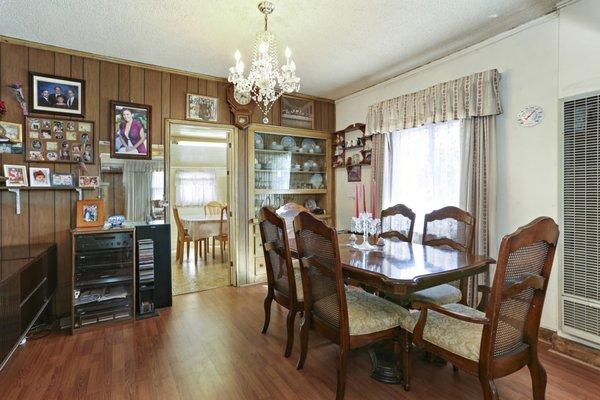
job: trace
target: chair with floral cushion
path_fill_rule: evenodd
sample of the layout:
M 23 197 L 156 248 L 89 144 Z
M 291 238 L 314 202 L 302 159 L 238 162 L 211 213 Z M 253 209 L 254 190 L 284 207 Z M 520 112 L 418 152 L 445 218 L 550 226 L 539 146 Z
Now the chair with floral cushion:
M 474 218 L 471 214 L 457 207 L 449 206 L 431 212 L 424 217 L 424 224 L 422 245 L 445 247 L 464 252 L 471 253 L 473 240 Z M 468 279 L 466 278 L 455 284 L 444 284 L 412 293 L 407 298 L 409 302 L 419 301 L 423 301 L 441 305 L 455 303 L 459 303 L 466 304 L 467 294 Z
M 411 323 L 402 325 L 404 335 L 412 331 L 414 344 L 425 348 L 428 352 L 441 356 L 459 368 L 478 376 L 483 390 L 485 400 L 495 400 L 499 398 L 494 379 L 509 375 L 527 365 L 531 375 L 534 400 L 545 399 L 546 373 L 537 355 L 538 333 L 543 306 L 560 230 L 550 217 L 541 217 L 503 238 L 500 248 L 496 270 L 492 287 L 481 287 L 480 291 L 489 297 L 488 305 L 484 312 L 459 304 L 438 305 L 433 303 L 417 302 L 412 305 L 421 311 L 413 314 Z M 406 363 L 404 370 L 404 382 L 410 382 L 410 371 Z
M 379 237 L 386 238 L 396 238 L 401 241 L 412 242 L 416 214 L 412 210 L 403 204 L 398 204 L 381 211 L 381 218 L 382 232 Z
M 265 207 L 260 210 L 260 220 L 259 224 L 267 273 L 268 289 L 264 303 L 265 317 L 262 333 L 266 333 L 270 322 L 271 305 L 273 300 L 288 310 L 287 321 L 287 338 L 284 356 L 290 357 L 294 340 L 294 325 L 296 313 L 303 311 L 303 296 L 300 273 L 299 269 L 293 269 L 286 226 L 286 222 L 270 208 Z
M 396 339 L 400 331 L 399 327 L 404 319 L 410 319 L 409 311 L 391 302 L 362 290 L 345 290 L 336 231 L 306 212 L 302 212 L 294 219 L 294 225 L 297 250 L 301 260 L 301 273 L 304 298 L 304 316 L 301 326 L 300 338 L 301 342 L 301 354 L 296 368 L 302 369 L 306 359 L 308 348 L 309 329 L 313 329 L 336 344 L 340 347 L 337 370 L 337 383 L 336 400 L 344 397 L 347 360 L 348 351 L 384 339 Z

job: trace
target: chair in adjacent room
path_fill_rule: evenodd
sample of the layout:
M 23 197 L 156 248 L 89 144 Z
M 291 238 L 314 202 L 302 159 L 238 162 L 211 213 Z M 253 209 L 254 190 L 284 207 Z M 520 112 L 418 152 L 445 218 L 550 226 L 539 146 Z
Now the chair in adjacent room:
M 217 201 L 210 201 L 204 205 L 204 209 L 205 215 L 219 215 L 222 209 L 225 205 Z
M 382 232 L 379 237 L 386 238 L 396 238 L 401 241 L 412 242 L 416 214 L 412 210 L 403 204 L 397 204 L 397 205 L 387 208 L 381 211 L 381 220 Z
M 212 254 L 214 260 L 215 256 L 215 242 L 218 241 L 220 246 L 220 252 L 222 262 L 224 259 L 224 252 L 228 242 L 228 238 L 229 228 L 227 215 L 228 213 L 228 206 L 222 206 L 220 213 L 220 221 L 219 234 L 212 237 Z
M 294 220 L 295 237 L 298 253 L 301 259 L 301 273 L 304 298 L 304 316 L 300 331 L 301 353 L 297 368 L 302 369 L 307 358 L 309 330 L 313 329 L 326 338 L 339 345 L 340 350 L 337 368 L 337 383 L 336 400 L 344 397 L 348 351 L 352 349 L 364 346 L 374 342 L 386 339 L 397 339 L 400 331 L 399 327 L 403 320 L 411 319 L 409 311 L 398 305 L 362 290 L 345 290 L 337 235 L 336 231 L 306 212 L 301 212 Z
M 265 318 L 262 333 L 266 333 L 270 322 L 271 305 L 273 300 L 288 310 L 286 327 L 287 331 L 287 337 L 284 356 L 289 357 L 293 348 L 294 338 L 295 317 L 297 313 L 303 311 L 303 295 L 301 283 L 300 271 L 293 268 L 285 220 L 270 209 L 265 207 L 260 210 L 260 221 L 259 225 L 267 273 L 268 290 L 264 302 Z
M 494 379 L 509 375 L 527 365 L 532 379 L 533 400 L 545 399 L 546 373 L 538 357 L 538 331 L 547 288 L 559 235 L 559 227 L 550 217 L 541 217 L 502 239 L 492 287 L 480 287 L 481 291 L 489 298 L 485 312 L 459 304 L 438 305 L 433 303 L 417 302 L 413 305 L 421 311 L 413 315 L 411 324 L 402 328 L 413 333 L 414 344 L 424 347 L 428 352 L 441 356 L 459 368 L 478 376 L 486 400 L 495 400 L 499 398 Z M 410 382 L 410 369 L 405 367 L 405 382 Z
M 452 206 L 448 206 L 425 214 L 422 244 L 430 246 L 446 247 L 463 252 L 471 253 L 472 249 L 474 225 L 474 217 L 469 213 L 457 207 Z M 466 304 L 468 288 L 468 279 L 464 278 L 458 283 L 457 287 L 452 284 L 444 284 L 412 293 L 407 299 L 411 302 L 416 301 L 423 301 L 441 305 L 445 304 L 458 303 Z
M 178 208 L 173 207 L 173 214 L 177 228 L 178 236 L 177 234 L 176 256 L 176 260 L 181 263 L 183 260 L 184 246 L 188 245 L 186 255 L 189 260 L 190 253 L 190 243 L 194 243 L 195 253 L 196 255 L 198 252 L 198 243 L 194 241 L 185 228 L 180 216 Z

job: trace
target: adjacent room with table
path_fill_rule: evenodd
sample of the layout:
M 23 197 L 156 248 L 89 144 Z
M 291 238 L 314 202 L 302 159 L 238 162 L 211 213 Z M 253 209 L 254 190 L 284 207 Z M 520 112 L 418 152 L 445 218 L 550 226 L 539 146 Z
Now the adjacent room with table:
M 70 2 L 3 0 L 0 9 L 0 400 L 62 399 L 331 399 L 592 400 L 600 393 L 600 156 L 600 2 L 593 0 L 421 0 L 233 1 L 178 0 Z

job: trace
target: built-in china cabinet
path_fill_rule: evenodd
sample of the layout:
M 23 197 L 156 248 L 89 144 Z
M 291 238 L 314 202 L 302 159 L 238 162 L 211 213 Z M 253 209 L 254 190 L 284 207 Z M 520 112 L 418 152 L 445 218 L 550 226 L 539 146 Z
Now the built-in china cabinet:
M 250 276 L 254 275 L 254 282 L 266 281 L 266 270 L 258 224 L 259 210 L 264 206 L 270 206 L 276 209 L 289 202 L 300 204 L 313 211 L 315 215 L 329 223 L 333 221 L 333 180 L 331 154 L 331 134 L 327 132 L 256 124 L 248 127 L 248 174 L 249 236 L 250 262 L 254 261 L 254 268 L 250 267 Z

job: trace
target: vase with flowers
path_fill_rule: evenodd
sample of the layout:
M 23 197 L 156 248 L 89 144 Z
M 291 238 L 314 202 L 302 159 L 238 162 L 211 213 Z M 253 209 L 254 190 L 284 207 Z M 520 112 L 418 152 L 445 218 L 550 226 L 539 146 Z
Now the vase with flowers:
M 4 101 L 0 100 L 0 119 L 1 121 L 3 117 L 6 112 L 6 106 Z

